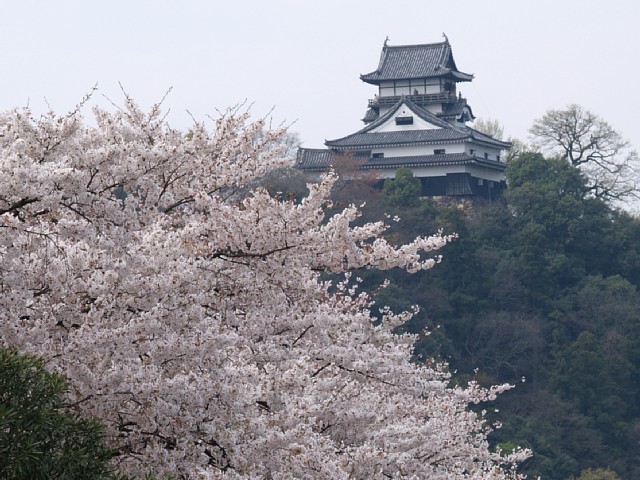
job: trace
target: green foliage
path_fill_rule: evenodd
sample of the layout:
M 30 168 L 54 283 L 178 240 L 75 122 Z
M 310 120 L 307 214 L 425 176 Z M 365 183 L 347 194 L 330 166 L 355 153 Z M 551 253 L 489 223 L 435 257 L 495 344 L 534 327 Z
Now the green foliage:
M 395 174 L 395 178 L 385 180 L 383 190 L 383 194 L 386 201 L 389 205 L 396 207 L 415 207 L 419 205 L 421 192 L 422 190 L 420 179 L 414 177 L 412 171 L 407 168 L 399 168 Z
M 581 469 L 581 462 L 587 462 L 591 466 L 593 459 L 602 458 L 604 447 L 597 431 L 588 426 L 588 419 L 574 411 L 572 405 L 561 400 L 548 390 L 538 390 L 529 383 L 518 386 L 498 401 L 499 412 L 495 416 L 500 418 L 503 426 L 492 435 L 497 444 L 510 443 L 533 449 L 534 456 L 525 463 L 524 469 L 530 479 L 539 476 L 546 479 L 563 480 Z
M 97 479 L 116 478 L 108 463 L 114 453 L 103 444 L 103 429 L 98 422 L 81 418 L 65 409 L 62 402 L 62 396 L 66 388 L 66 383 L 62 376 L 45 371 L 41 360 L 30 356 L 22 356 L 13 351 L 0 348 L 0 478 L 13 480 L 58 479 Z
M 511 159 L 507 169 L 508 190 L 504 202 L 478 203 L 471 212 L 434 205 L 431 201 L 419 198 L 418 183 L 408 172 L 400 172 L 398 181 L 387 181 L 381 198 L 365 198 L 370 212 L 398 215 L 402 220 L 391 225 L 390 239 L 405 240 L 441 228 L 460 237 L 442 250 L 442 264 L 433 270 L 412 275 L 396 272 L 358 272 L 365 280 L 365 288 L 376 288 L 386 276 L 392 284 L 377 294 L 377 302 L 403 311 L 417 304 L 422 310 L 404 326 L 404 330 L 418 335 L 414 352 L 417 362 L 432 356 L 449 361 L 454 383 L 474 379 L 483 383 L 515 383 L 517 388 L 498 398 L 496 419 L 504 425 L 492 435 L 493 441 L 508 448 L 514 445 L 533 448 L 535 456 L 523 466 L 530 479 L 565 480 L 594 472 L 603 465 L 611 468 L 607 474 L 640 479 L 640 394 L 637 387 L 640 379 L 640 220 L 591 195 L 585 175 L 566 161 L 528 152 Z

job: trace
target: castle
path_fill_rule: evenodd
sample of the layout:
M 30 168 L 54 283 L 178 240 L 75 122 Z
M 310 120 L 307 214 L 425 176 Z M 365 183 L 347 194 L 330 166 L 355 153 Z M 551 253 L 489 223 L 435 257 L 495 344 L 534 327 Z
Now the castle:
M 353 161 L 359 171 L 368 171 L 381 180 L 394 177 L 396 169 L 403 167 L 411 169 L 413 175 L 421 180 L 423 196 L 478 196 L 488 198 L 497 198 L 506 186 L 504 175 L 506 165 L 500 154 L 511 147 L 510 143 L 495 139 L 468 126 L 475 117 L 467 100 L 457 93 L 457 83 L 473 81 L 473 75 L 458 71 L 447 36 L 444 41 L 430 44 L 391 46 L 385 41 L 377 70 L 360 76 L 361 80 L 378 88 L 377 94 L 370 100 L 363 121 L 366 125 L 361 130 L 341 138 L 325 141 L 326 149 L 299 148 L 295 167 L 311 174 L 325 171 L 341 162 Z

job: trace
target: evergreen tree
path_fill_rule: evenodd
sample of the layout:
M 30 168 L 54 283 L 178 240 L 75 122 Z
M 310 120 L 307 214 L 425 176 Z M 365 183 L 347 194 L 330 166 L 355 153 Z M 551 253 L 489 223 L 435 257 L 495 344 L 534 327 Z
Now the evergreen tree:
M 64 406 L 63 399 L 67 385 L 62 376 L 46 371 L 41 360 L 35 357 L 19 355 L 14 351 L 0 348 L 0 478 L 10 480 L 62 479 L 77 480 L 114 478 L 109 463 L 114 453 L 103 442 L 103 428 L 97 421 L 83 418 Z

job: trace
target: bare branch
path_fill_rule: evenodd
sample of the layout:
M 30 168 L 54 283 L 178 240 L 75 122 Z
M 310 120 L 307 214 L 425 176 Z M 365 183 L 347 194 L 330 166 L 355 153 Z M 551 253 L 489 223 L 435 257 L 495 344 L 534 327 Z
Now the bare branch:
M 530 129 L 534 145 L 545 153 L 560 156 L 582 171 L 588 179 L 587 189 L 595 196 L 608 201 L 622 200 L 629 197 L 639 198 L 637 187 L 640 182 L 640 164 L 636 152 L 630 149 L 630 143 L 605 121 L 596 115 L 577 105 L 569 105 L 565 110 L 549 110 L 542 118 L 537 120 Z

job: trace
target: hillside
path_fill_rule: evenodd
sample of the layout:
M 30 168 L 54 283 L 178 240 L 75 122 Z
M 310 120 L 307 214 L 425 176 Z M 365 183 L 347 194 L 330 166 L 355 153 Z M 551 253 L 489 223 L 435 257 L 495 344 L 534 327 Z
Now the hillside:
M 420 336 L 415 352 L 416 362 L 436 356 L 449 362 L 455 382 L 463 383 L 472 377 L 486 385 L 507 382 L 518 386 L 500 398 L 493 416 L 504 425 L 492 438 L 506 450 L 516 444 L 532 448 L 536 455 L 523 466 L 530 478 L 565 480 L 589 468 L 611 468 L 623 479 L 640 478 L 640 401 L 638 387 L 640 376 L 640 220 L 589 194 L 587 179 L 567 162 L 531 153 L 512 159 L 507 170 L 509 189 L 503 201 L 475 203 L 472 208 L 460 208 L 460 201 L 444 206 L 416 196 L 416 180 L 407 172 L 388 182 L 382 191 L 357 182 L 335 193 L 337 208 L 348 202 L 366 203 L 363 220 L 399 216 L 389 232 L 396 243 L 443 228 L 446 233 L 457 232 L 459 239 L 444 249 L 442 263 L 432 271 L 411 275 L 400 272 L 360 272 L 365 289 L 376 289 L 386 277 L 392 282 L 376 296 L 378 304 L 404 310 L 418 304 L 420 311 L 402 329 Z

